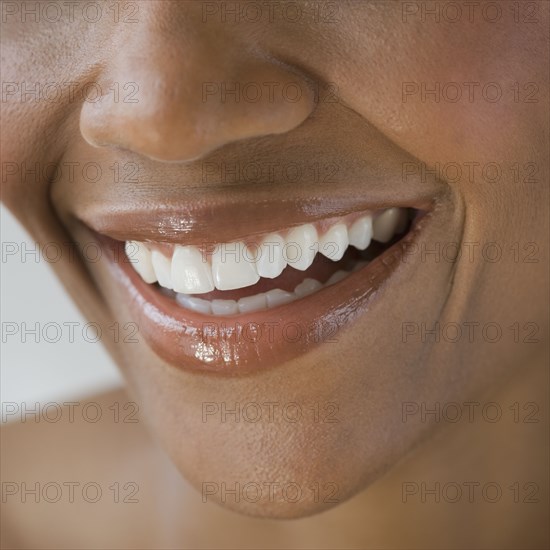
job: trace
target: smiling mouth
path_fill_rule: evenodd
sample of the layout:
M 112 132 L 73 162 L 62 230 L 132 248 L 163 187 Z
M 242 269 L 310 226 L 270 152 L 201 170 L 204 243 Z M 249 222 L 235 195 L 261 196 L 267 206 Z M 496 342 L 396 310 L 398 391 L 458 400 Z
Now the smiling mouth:
M 340 331 L 368 310 L 373 303 L 388 294 L 387 283 L 397 271 L 410 278 L 412 266 L 403 261 L 408 245 L 413 245 L 431 224 L 433 204 L 424 202 L 424 206 L 373 208 L 313 219 L 308 223 L 246 237 L 244 233 L 226 243 L 198 243 L 190 231 L 179 238 L 173 233 L 163 242 L 149 238 L 124 241 L 94 229 L 92 235 L 104 250 L 122 301 L 151 349 L 166 362 L 180 369 L 228 375 L 241 375 L 260 369 L 274 367 L 299 356 L 316 346 L 338 340 Z M 138 234 L 138 230 L 129 229 L 130 233 Z
M 420 212 L 414 209 L 393 207 L 369 212 L 356 212 L 348 215 L 325 219 L 263 235 L 258 235 L 227 243 L 210 243 L 196 246 L 153 242 L 125 241 L 125 250 L 128 262 L 144 281 L 184 310 L 215 317 L 232 317 L 271 309 L 300 300 L 345 279 L 352 273 L 364 268 L 394 244 L 409 228 L 413 219 Z

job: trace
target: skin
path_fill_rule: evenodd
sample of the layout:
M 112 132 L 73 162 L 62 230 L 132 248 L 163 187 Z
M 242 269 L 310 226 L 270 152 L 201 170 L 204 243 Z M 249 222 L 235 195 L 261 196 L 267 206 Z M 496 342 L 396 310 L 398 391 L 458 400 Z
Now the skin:
M 478 252 L 472 262 L 465 253 L 455 263 L 411 257 L 415 276 L 392 278 L 387 292 L 337 338 L 275 368 L 227 378 L 178 370 L 161 360 L 141 337 L 137 344 L 104 341 L 127 379 L 131 398 L 140 404 L 139 426 L 103 426 L 102 431 L 80 426 L 87 435 L 78 456 L 102 453 L 89 467 L 97 479 L 112 479 L 132 463 L 145 498 L 136 508 L 124 507 L 120 526 L 132 526 L 133 534 L 114 526 L 96 535 L 90 525 L 109 524 L 108 505 L 79 527 L 101 547 L 184 545 L 188 547 L 258 546 L 327 547 L 541 547 L 548 543 L 543 519 L 547 513 L 547 463 L 548 199 L 548 6 L 537 2 L 538 23 L 517 23 L 508 4 L 498 24 L 479 17 L 453 24 L 414 17 L 404 21 L 400 2 L 343 2 L 338 5 L 338 24 L 272 22 L 235 25 L 214 18 L 203 24 L 200 2 L 139 2 L 139 23 L 116 25 L 107 17 L 94 25 L 2 24 L 3 80 L 10 82 L 95 81 L 105 90 L 114 82 L 139 82 L 139 103 L 71 101 L 67 95 L 55 102 L 22 102 L 16 95 L 2 105 L 2 163 L 98 162 L 106 168 L 114 162 L 137 162 L 144 177 L 138 184 L 114 183 L 104 176 L 95 184 L 64 174 L 55 181 L 23 182 L 19 173 L 2 180 L 2 199 L 39 243 L 90 240 L 75 217 L 94 214 L 94 206 L 108 200 L 119 208 L 181 189 L 207 195 L 209 188 L 196 182 L 201 162 L 251 158 L 256 150 L 270 159 L 305 160 L 309 152 L 296 149 L 305 142 L 319 157 L 343 150 L 365 157 L 364 146 L 370 147 L 372 163 L 420 162 L 431 168 L 453 163 L 499 164 L 503 173 L 498 182 L 489 182 L 479 173 L 450 182 L 444 173 L 433 182 L 438 188 L 437 216 L 421 242 L 498 242 L 504 252 L 499 262 L 486 261 Z M 501 485 L 534 480 L 540 488 L 538 504 L 510 506 L 509 499 L 491 507 L 479 500 L 470 505 L 401 503 L 402 483 L 426 480 L 498 480 Z M 64 260 L 52 265 L 84 314 L 104 327 L 133 321 L 105 261 Z M 307 498 L 294 505 L 283 499 L 223 503 L 225 508 L 266 519 L 256 522 L 206 503 L 170 469 L 157 444 L 191 485 L 201 490 L 205 482 L 296 482 L 303 487 L 331 483 L 338 487 L 337 504 Z M 300 82 L 306 91 L 313 81 L 337 84 L 339 102 L 316 102 L 310 93 L 297 103 L 209 104 L 200 100 L 203 81 Z M 505 412 L 515 401 L 537 403 L 539 423 L 519 426 L 509 419 L 492 424 L 477 417 L 472 423 L 403 422 L 403 402 L 456 403 L 497 401 Z M 310 416 L 299 422 L 202 422 L 204 402 L 266 402 L 299 403 L 305 410 L 315 404 L 337 403 L 339 423 L 318 423 Z M 8 427 L 7 478 L 54 478 L 67 441 L 81 440 L 77 426 L 59 423 L 48 432 L 54 442 L 43 461 L 52 469 L 17 459 L 21 444 L 33 445 L 44 428 Z M 403 101 L 403 82 L 499 82 L 504 94 L 497 103 L 484 100 L 479 90 L 472 101 L 421 101 L 419 93 Z M 403 342 L 403 321 L 433 323 L 494 322 L 503 327 L 503 337 L 493 344 L 478 333 L 472 342 L 411 338 Z M 6 513 L 14 547 L 35 547 L 45 528 L 36 518 L 24 535 L 19 528 L 28 507 L 12 505 Z M 51 524 L 78 515 L 76 505 L 50 510 Z M 380 186 L 379 194 L 396 201 L 406 182 Z M 220 525 L 220 530 L 197 540 L 194 527 Z M 537 83 L 536 102 L 525 102 L 526 83 Z M 534 243 L 536 263 L 525 261 L 527 243 Z M 526 163 L 535 163 L 535 181 L 526 181 Z M 527 341 L 525 324 L 537 328 L 535 343 Z M 193 510 L 194 523 L 182 518 L 182 509 Z M 511 433 L 522 452 L 521 457 L 510 448 Z M 284 200 L 285 188 L 275 184 L 272 192 Z M 514 101 L 513 82 L 520 83 L 520 101 Z M 520 323 L 519 343 L 508 327 Z M 104 395 L 104 404 L 128 398 Z M 509 250 L 520 242 L 519 262 Z M 157 515 L 165 520 L 166 532 L 158 530 Z M 512 167 L 516 162 L 522 168 L 517 182 Z M 295 523 L 268 521 L 304 517 Z M 64 544 L 57 533 L 50 534 L 56 545 Z

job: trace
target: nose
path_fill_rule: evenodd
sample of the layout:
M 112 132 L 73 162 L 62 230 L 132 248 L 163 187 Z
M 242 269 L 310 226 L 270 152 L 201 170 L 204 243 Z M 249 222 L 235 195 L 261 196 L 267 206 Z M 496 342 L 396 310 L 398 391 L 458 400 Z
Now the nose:
M 288 132 L 302 123 L 314 110 L 314 95 L 308 79 L 297 70 L 265 54 L 258 53 L 257 47 L 222 26 L 208 25 L 195 17 L 188 7 L 195 2 L 142 2 L 139 22 L 130 30 L 125 30 L 114 39 L 113 56 L 105 61 L 93 87 L 102 91 L 98 100 L 84 102 L 80 118 L 81 134 L 90 144 L 99 147 L 121 147 L 159 161 L 190 161 L 204 156 L 216 149 L 235 141 Z

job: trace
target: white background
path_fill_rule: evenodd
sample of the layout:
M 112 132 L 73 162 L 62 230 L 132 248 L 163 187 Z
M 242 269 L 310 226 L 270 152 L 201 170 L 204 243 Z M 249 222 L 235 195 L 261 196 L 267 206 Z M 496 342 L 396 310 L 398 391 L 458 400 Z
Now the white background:
M 36 246 L 8 210 L 2 204 L 0 212 L 0 223 L 2 247 L 0 294 L 0 313 L 2 328 L 0 359 L 0 396 L 3 411 L 7 402 L 28 403 L 30 408 L 36 402 L 44 403 L 83 397 L 119 386 L 123 383 L 120 375 L 100 342 L 90 344 L 81 334 L 87 322 L 72 303 L 46 261 L 36 261 L 34 251 Z M 46 332 L 45 339 L 41 333 L 36 338 L 31 332 L 26 335 L 24 344 L 21 330 L 15 335 L 8 335 L 6 329 L 12 327 L 7 323 L 15 323 L 21 327 L 24 322 L 33 331 L 37 322 L 41 331 L 47 323 L 53 323 Z M 69 330 L 62 325 L 67 322 L 77 322 L 74 331 L 74 342 L 70 343 Z M 20 250 L 16 255 L 5 256 L 11 242 Z M 21 250 L 25 244 L 29 253 L 22 258 Z M 61 339 L 55 343 L 47 342 L 56 338 L 61 333 Z M 92 327 L 89 333 L 89 339 L 93 339 L 95 335 Z

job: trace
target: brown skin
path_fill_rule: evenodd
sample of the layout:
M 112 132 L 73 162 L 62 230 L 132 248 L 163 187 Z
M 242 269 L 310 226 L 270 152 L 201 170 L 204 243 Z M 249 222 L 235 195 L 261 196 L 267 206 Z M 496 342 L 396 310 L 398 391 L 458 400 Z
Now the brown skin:
M 13 99 L 3 104 L 2 162 L 41 163 L 94 160 L 107 167 L 114 162 L 137 162 L 153 186 L 87 182 L 80 178 L 30 184 L 16 174 L 2 183 L 2 199 L 39 242 L 87 239 L 73 217 L 105 197 L 121 208 L 141 193 L 153 200 L 177 186 L 194 187 L 189 174 L 205 161 L 239 157 L 245 163 L 257 149 L 275 159 L 291 159 L 297 143 L 330 152 L 332 143 L 364 157 L 363 144 L 396 163 L 418 159 L 429 167 L 451 163 L 499 163 L 503 175 L 496 184 L 485 181 L 478 170 L 473 181 L 439 182 L 444 191 L 438 207 L 442 215 L 424 239 L 429 246 L 435 241 L 498 242 L 507 253 L 496 263 L 464 255 L 454 264 L 415 258 L 414 278 L 394 278 L 388 293 L 333 342 L 280 366 L 252 375 L 224 379 L 176 370 L 159 359 L 141 338 L 139 344 L 106 343 L 125 375 L 142 417 L 183 475 L 199 490 L 204 482 L 295 482 L 301 485 L 335 483 L 340 503 L 376 481 L 372 488 L 323 516 L 257 529 L 251 520 L 225 515 L 195 496 L 176 495 L 174 505 L 163 490 L 172 540 L 193 548 L 200 544 L 179 520 L 184 501 L 209 525 L 223 525 L 202 544 L 206 546 L 266 546 L 268 528 L 279 546 L 375 547 L 450 546 L 544 547 L 547 430 L 545 365 L 547 361 L 548 245 L 548 81 L 547 4 L 537 2 L 539 23 L 517 23 L 507 8 L 498 24 L 477 19 L 453 24 L 413 18 L 404 24 L 400 3 L 338 3 L 339 24 L 284 23 L 225 24 L 214 18 L 203 24 L 200 2 L 140 2 L 139 23 L 116 26 L 106 18 L 91 26 L 73 24 L 51 30 L 46 23 L 2 26 L 3 78 L 12 82 L 97 81 L 105 90 L 114 82 L 139 82 L 139 103 L 117 102 L 23 102 Z M 514 423 L 462 423 L 429 442 L 381 479 L 411 448 L 432 433 L 433 423 L 402 422 L 402 402 L 476 402 L 487 388 L 505 411 L 514 401 L 539 403 L 541 421 L 517 432 L 523 455 L 512 455 L 508 447 Z M 489 509 L 481 502 L 449 509 L 449 505 L 415 505 L 415 522 L 401 501 L 401 483 L 428 479 L 498 481 L 501 485 L 534 480 L 540 485 L 540 504 L 509 506 L 509 499 Z M 218 108 L 200 100 L 202 81 L 298 81 L 306 88 L 310 80 L 337 83 L 339 103 L 315 103 L 309 94 L 300 103 L 226 104 Z M 104 263 L 64 261 L 53 266 L 87 317 L 105 326 L 133 321 Z M 339 423 L 297 422 L 202 422 L 203 402 L 297 402 L 305 409 L 316 403 L 337 403 Z M 138 425 L 127 448 L 107 425 L 91 449 L 109 449 L 114 454 L 93 464 L 99 479 L 115 462 L 122 473 L 130 456 L 144 462 L 133 477 L 158 489 L 182 482 L 158 481 L 158 456 Z M 489 343 L 478 335 L 473 343 L 402 341 L 401 321 L 423 323 L 497 322 L 504 330 L 499 343 Z M 402 82 L 499 82 L 504 97 L 496 103 L 484 101 L 478 88 L 473 102 L 402 100 Z M 332 505 L 307 499 L 294 505 L 277 498 L 274 502 L 225 502 L 239 512 L 271 518 L 302 517 L 329 509 Z M 124 508 L 126 525 L 140 524 L 152 546 L 165 543 L 137 517 L 150 518 L 153 498 L 135 508 Z M 508 326 L 536 323 L 539 343 L 515 343 Z M 536 243 L 538 263 L 516 262 L 509 248 L 515 243 Z M 537 103 L 514 102 L 512 83 L 538 83 Z M 513 164 L 536 163 L 536 183 L 514 181 Z M 37 547 L 32 534 L 19 534 L 18 511 L 12 511 L 13 538 L 22 547 Z M 113 529 L 110 547 L 134 545 Z M 26 472 L 6 469 L 5 478 L 32 477 L 32 463 Z M 21 441 L 33 440 L 28 429 L 6 431 Z M 350 539 L 344 540 L 350 518 L 356 518 Z M 54 453 L 43 461 L 53 465 L 60 459 Z M 65 441 L 61 423 L 53 436 Z M 91 523 L 109 522 L 101 513 Z M 470 519 L 475 511 L 487 522 Z

